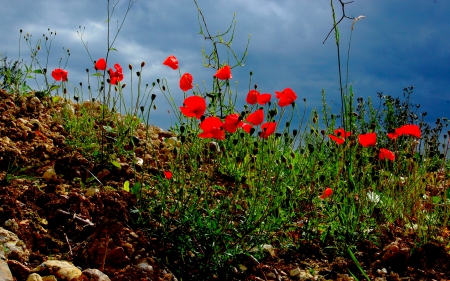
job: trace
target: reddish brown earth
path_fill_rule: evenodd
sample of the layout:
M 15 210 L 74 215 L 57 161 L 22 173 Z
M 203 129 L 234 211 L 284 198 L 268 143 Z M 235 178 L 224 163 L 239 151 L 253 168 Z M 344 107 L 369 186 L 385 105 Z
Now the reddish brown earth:
M 129 211 L 137 208 L 136 196 L 121 189 L 123 182 L 134 179 L 134 170 L 124 163 L 118 172 L 107 171 L 92 164 L 78 151 L 69 147 L 65 140 L 70 137 L 55 117 L 64 105 L 44 106 L 45 102 L 33 96 L 19 97 L 0 91 L 0 226 L 16 234 L 25 244 L 30 253 L 28 260 L 21 260 L 12 256 L 7 262 L 16 280 L 25 280 L 32 269 L 48 259 L 67 260 L 83 270 L 89 268 L 99 269 L 113 280 L 182 280 L 205 280 L 201 276 L 197 276 L 195 268 L 186 268 L 187 276 L 175 276 L 171 272 L 176 272 L 173 264 L 164 264 L 166 251 L 163 241 L 147 236 L 146 230 L 136 224 L 137 216 Z M 401 226 L 390 226 L 381 235 L 381 244 L 377 245 L 370 242 L 361 242 L 355 255 L 372 280 L 450 280 L 450 255 L 444 245 L 429 243 L 414 250 L 414 237 L 406 235 Z M 267 255 L 262 261 L 246 256 L 233 262 L 235 274 L 233 280 L 351 280 L 348 269 L 361 280 L 365 280 L 350 257 L 339 257 L 330 253 L 317 242 L 298 242 L 298 247 L 288 250 L 276 251 L 274 256 Z M 164 161 L 170 158 L 161 138 L 171 136 L 168 132 L 152 127 L 152 141 L 160 147 L 158 161 Z M 81 185 L 85 179 L 91 177 L 90 172 L 111 188 L 89 189 L 89 184 Z M 247 267 L 244 272 L 237 268 L 239 264 Z M 77 183 L 72 178 L 81 178 Z

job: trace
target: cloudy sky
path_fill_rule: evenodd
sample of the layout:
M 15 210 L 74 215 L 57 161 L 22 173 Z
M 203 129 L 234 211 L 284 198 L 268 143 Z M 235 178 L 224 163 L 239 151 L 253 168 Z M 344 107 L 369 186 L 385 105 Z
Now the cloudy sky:
M 325 89 L 328 101 L 335 109 L 339 109 L 339 87 L 336 48 L 333 35 L 323 44 L 324 39 L 332 26 L 330 0 L 197 0 L 212 34 L 228 29 L 235 12 L 236 28 L 232 48 L 239 56 L 243 54 L 248 37 L 251 33 L 248 56 L 244 67 L 233 69 L 233 82 L 238 82 L 239 100 L 243 104 L 249 85 L 249 72 L 253 71 L 252 83 L 257 83 L 260 90 L 269 93 L 289 87 L 308 102 L 308 110 L 314 107 L 320 107 L 321 91 Z M 450 0 L 355 0 L 346 6 L 346 15 L 353 18 L 363 14 L 366 18 L 356 23 L 351 42 L 349 75 L 356 97 L 372 97 L 377 100 L 377 92 L 401 97 L 403 87 L 415 85 L 412 101 L 422 105 L 420 110 L 428 112 L 429 122 L 433 122 L 436 117 L 448 116 L 450 95 Z M 143 84 L 150 84 L 158 79 L 166 78 L 177 103 L 182 104 L 182 93 L 178 87 L 179 73 L 161 64 L 167 56 L 173 54 L 178 58 L 182 74 L 189 71 L 194 77 L 194 83 L 210 88 L 214 70 L 202 67 L 202 47 L 210 51 L 210 44 L 200 35 L 197 10 L 193 0 L 135 0 L 114 45 L 117 50 L 110 55 L 109 64 L 120 63 L 124 68 L 125 82 L 129 84 L 130 74 L 126 66 L 130 63 L 137 68 L 143 60 L 147 63 L 143 71 Z M 70 57 L 66 67 L 69 72 L 69 82 L 75 86 L 87 85 L 86 67 L 92 69 L 92 61 L 106 56 L 107 16 L 106 1 L 79 0 L 75 1 L 45 0 L 20 0 L 16 1 L 4 1 L 0 10 L 0 29 L 2 33 L 0 52 L 11 60 L 19 57 L 19 30 L 32 35 L 31 40 L 33 47 L 43 34 L 48 35 L 48 29 L 58 32 L 51 44 L 51 50 L 48 62 L 48 69 L 57 68 L 61 57 L 65 63 L 65 50 L 70 49 Z M 167 112 L 168 104 L 160 91 L 153 91 L 157 96 L 156 102 L 157 108 L 151 118 L 151 123 L 167 129 L 174 120 Z M 110 1 L 116 4 L 111 22 L 111 35 L 114 36 L 128 6 L 130 0 Z M 344 19 L 340 26 L 342 61 L 345 67 L 352 20 Z M 20 57 L 30 62 L 30 53 L 25 41 L 21 40 Z M 343 14 L 339 2 L 334 0 L 338 19 Z M 46 55 L 44 47 L 39 53 L 41 61 L 45 64 Z M 89 55 L 81 40 L 79 25 L 83 34 L 83 39 L 87 46 Z M 31 86 L 36 87 L 32 80 L 28 82 Z

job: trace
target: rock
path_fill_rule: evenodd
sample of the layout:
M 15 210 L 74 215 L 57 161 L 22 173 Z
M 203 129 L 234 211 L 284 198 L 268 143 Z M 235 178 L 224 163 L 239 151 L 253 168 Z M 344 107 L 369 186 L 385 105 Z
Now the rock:
M 110 281 L 110 278 L 105 274 L 99 270 L 97 269 L 86 269 L 81 273 L 88 278 L 88 281 Z
M 291 270 L 290 271 L 289 273 L 291 277 L 297 276 L 300 275 L 301 271 L 299 267 L 297 267 Z
M 54 275 L 59 278 L 69 281 L 74 281 L 79 280 L 82 274 L 81 270 L 76 267 L 70 263 L 66 261 L 53 260 L 49 260 L 44 262 L 33 270 L 31 272 L 48 272 Z
M 14 259 L 19 261 L 24 262 L 28 261 L 30 254 L 25 245 L 24 242 L 19 239 L 16 234 L 5 229 L 0 226 L 0 255 L 4 255 L 5 259 Z
M 10 270 L 6 261 L 1 258 L 0 261 L 0 281 L 14 281 L 12 274 Z
M 31 272 L 30 269 L 21 263 L 15 260 L 9 260 L 7 261 L 9 268 L 13 274 L 14 277 L 19 280 L 26 280 L 28 276 L 29 276 Z
M 130 261 L 129 257 L 127 256 L 123 247 L 117 247 L 113 249 L 112 249 L 108 255 L 107 258 L 107 260 L 111 263 L 116 266 L 125 267 L 125 265 L 129 263 Z
M 38 274 L 37 273 L 34 273 L 30 274 L 26 280 L 27 281 L 43 281 L 42 277 Z
M 139 268 L 143 270 L 144 271 L 153 272 L 153 267 L 145 260 L 143 261 L 142 261 L 136 266 Z

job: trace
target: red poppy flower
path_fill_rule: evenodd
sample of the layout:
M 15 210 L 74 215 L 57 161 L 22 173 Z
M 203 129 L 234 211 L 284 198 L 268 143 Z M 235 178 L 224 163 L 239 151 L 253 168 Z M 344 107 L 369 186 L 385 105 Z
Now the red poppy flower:
M 334 135 L 330 134 L 329 137 L 339 145 L 343 144 L 346 138 L 351 135 L 351 132 L 344 132 L 346 131 L 342 128 L 337 128 L 339 129 L 334 130 Z
M 68 73 L 69 72 L 65 70 L 60 68 L 57 68 L 52 71 L 52 77 L 57 81 L 61 81 L 59 80 L 66 81 L 67 81 Z
M 233 78 L 232 77 L 230 66 L 226 65 L 218 70 L 214 76 L 215 77 L 221 80 L 225 80 Z
M 381 148 L 379 152 L 379 159 L 383 160 L 386 159 L 390 159 L 388 160 L 394 161 L 395 157 L 394 153 L 391 151 L 387 149 L 383 148 Z
M 245 131 L 245 132 L 250 133 L 250 131 L 252 127 L 252 125 L 243 122 L 240 127 Z
M 250 90 L 247 95 L 246 100 L 247 103 L 252 105 L 257 103 L 257 99 L 259 95 L 259 92 L 255 90 Z
M 270 102 L 272 95 L 267 93 L 263 93 L 265 94 L 261 94 L 257 96 L 257 100 L 258 104 L 263 105 L 264 105 L 269 102 Z
M 94 67 L 96 70 L 100 70 L 104 71 L 107 67 L 106 60 L 104 58 L 100 58 L 95 64 Z
M 206 109 L 206 102 L 202 97 L 196 96 L 189 96 L 191 97 L 187 97 L 184 101 L 183 106 L 180 106 L 180 109 L 183 114 L 187 117 L 196 117 L 198 120 L 203 115 Z
M 391 132 L 393 133 L 388 133 L 387 135 L 390 139 L 394 140 L 398 138 L 400 135 L 397 134 L 397 132 Z
M 323 193 L 320 197 L 322 199 L 324 199 L 331 196 L 333 192 L 331 188 L 326 188 Z
M 368 133 L 366 134 L 360 134 L 358 137 L 359 142 L 363 147 L 374 146 L 375 146 L 376 142 L 376 133 Z
M 193 78 L 191 74 L 189 73 L 184 73 L 180 79 L 180 89 L 185 92 L 193 88 Z
M 249 115 L 245 120 L 251 123 L 256 126 L 260 124 L 264 121 L 264 113 L 262 109 L 258 109 L 260 110 L 257 110 L 253 113 Z
M 405 125 L 395 130 L 398 135 L 410 135 L 419 138 L 421 137 L 421 132 L 419 126 L 411 124 L 407 125 Z
M 118 64 L 116 63 L 114 66 L 115 70 L 116 69 L 115 73 L 110 67 L 109 71 L 110 77 L 110 84 L 117 85 L 118 83 L 118 82 L 122 81 L 124 77 L 122 71 L 122 67 Z
M 172 177 L 172 172 L 168 171 L 164 171 L 164 174 L 166 178 L 170 180 Z
M 225 138 L 225 132 L 223 129 L 223 123 L 220 118 L 216 117 L 208 117 L 200 124 L 200 128 L 204 131 L 202 133 L 198 135 L 198 137 L 203 138 L 214 138 L 220 140 L 224 140 Z
M 226 131 L 230 133 L 234 133 L 237 129 L 239 127 L 243 124 L 243 122 L 239 120 L 240 115 L 236 113 L 232 114 L 231 114 L 225 117 L 225 121 L 223 125 L 223 127 Z
M 168 66 L 174 70 L 177 70 L 178 68 L 178 61 L 176 57 L 172 55 L 171 55 L 167 57 L 163 63 L 163 65 L 164 65 Z
M 259 133 L 259 136 L 262 138 L 267 139 L 270 135 L 274 133 L 276 128 L 276 122 L 267 122 L 262 125 L 261 126 L 262 132 Z
M 297 95 L 296 94 L 293 90 L 289 88 L 285 88 L 282 92 L 275 91 L 276 95 L 276 98 L 279 99 L 278 105 L 282 107 L 287 106 L 293 103 L 297 99 Z

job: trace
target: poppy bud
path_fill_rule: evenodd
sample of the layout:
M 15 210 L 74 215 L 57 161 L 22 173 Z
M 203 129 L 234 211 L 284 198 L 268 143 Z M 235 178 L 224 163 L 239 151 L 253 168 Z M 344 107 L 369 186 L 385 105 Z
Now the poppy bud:
M 45 67 L 43 70 L 44 75 L 45 74 L 47 73 L 47 69 Z
M 253 155 L 259 154 L 258 153 L 258 148 L 254 148 L 253 151 Z
M 154 101 L 156 97 L 156 94 L 152 94 L 151 96 L 151 100 Z
M 255 132 L 255 128 L 252 127 L 250 130 L 250 135 L 251 135 Z
M 294 109 L 296 104 L 294 103 L 296 102 L 291 102 L 293 103 L 291 104 Z
M 159 78 L 155 81 L 159 84 L 160 83 L 160 79 Z
M 129 64 L 129 69 L 132 70 L 132 64 Z
M 202 123 L 205 119 L 206 118 L 205 115 L 202 115 L 200 118 L 200 120 Z
M 67 93 L 67 89 L 65 87 L 63 90 L 64 95 L 65 94 Z
M 163 84 L 162 89 L 162 91 L 165 91 L 165 86 Z
M 286 127 L 289 127 L 290 126 L 290 122 L 288 120 L 286 123 Z
M 256 141 L 253 143 L 255 145 L 253 146 L 257 148 L 258 146 L 258 142 Z
M 308 144 L 308 149 L 310 153 L 313 153 L 314 151 L 314 146 L 312 144 Z
M 105 87 L 101 86 L 99 91 L 101 92 L 104 88 Z
M 241 137 L 239 138 L 244 138 L 245 137 L 245 133 L 243 132 L 241 132 L 239 136 Z
M 93 101 L 91 102 L 95 102 L 95 98 L 90 99 Z
M 186 139 L 186 138 L 183 134 L 180 138 L 181 143 L 184 143 Z
M 74 100 L 78 102 L 79 98 L 78 96 L 74 96 Z
M 293 131 L 293 136 L 295 137 L 298 133 L 298 132 L 295 128 Z
M 89 73 L 89 69 L 86 69 L 86 72 Z
M 233 139 L 233 145 L 237 145 L 238 141 L 238 139 Z
M 250 76 L 254 75 L 253 74 L 251 70 L 250 72 Z
M 291 158 L 295 159 L 295 153 L 293 152 L 290 153 Z
M 141 68 L 145 66 L 145 62 L 141 62 Z
M 185 126 L 181 125 L 183 126 L 180 126 L 180 132 L 183 134 L 185 131 Z
M 287 160 L 285 156 L 284 155 L 281 157 L 281 161 L 284 163 L 287 163 Z
M 139 78 L 140 76 L 140 72 L 138 71 L 137 70 L 136 74 Z
M 20 33 L 22 33 L 22 29 L 20 29 Z
M 91 85 L 88 85 L 88 89 L 89 91 L 91 87 L 89 86 Z
M 126 87 L 126 83 L 124 83 L 121 87 L 122 89 Z
M 144 106 L 140 106 L 140 109 L 143 114 L 144 111 Z
M 255 90 L 259 87 L 258 86 L 257 84 L 254 84 L 254 88 Z

